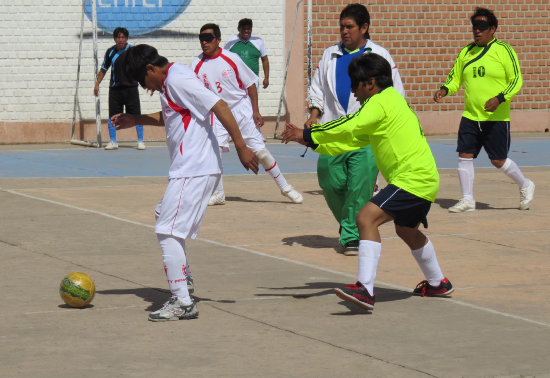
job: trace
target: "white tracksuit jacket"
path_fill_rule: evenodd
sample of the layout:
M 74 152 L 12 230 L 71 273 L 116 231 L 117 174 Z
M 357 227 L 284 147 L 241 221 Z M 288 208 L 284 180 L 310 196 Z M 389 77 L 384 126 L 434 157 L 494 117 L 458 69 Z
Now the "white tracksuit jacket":
M 351 92 L 350 97 L 347 113 L 346 113 L 338 100 L 336 90 L 336 66 L 337 56 L 343 55 L 341 43 L 330 47 L 325 50 L 316 70 L 309 90 L 308 103 L 309 108 L 316 108 L 320 110 L 322 114 L 320 119 L 320 123 L 324 123 L 338 118 L 347 114 L 353 114 L 360 108 L 360 104 Z M 405 91 L 397 67 L 388 51 L 382 47 L 368 40 L 365 49 L 365 54 L 369 48 L 371 52 L 383 56 L 390 64 L 392 71 L 393 87 L 405 98 Z

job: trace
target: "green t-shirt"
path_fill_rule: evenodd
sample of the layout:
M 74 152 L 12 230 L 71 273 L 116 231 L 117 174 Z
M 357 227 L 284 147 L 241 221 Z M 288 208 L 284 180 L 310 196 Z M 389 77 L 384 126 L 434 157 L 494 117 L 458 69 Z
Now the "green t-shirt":
M 464 109 L 463 116 L 474 121 L 510 121 L 510 101 L 518 93 L 522 86 L 522 77 L 519 62 L 516 54 L 512 47 L 504 42 L 494 39 L 485 47 L 480 47 L 472 43 L 463 48 L 459 54 L 443 86 L 448 89 L 448 95 L 458 92 L 463 84 L 465 89 Z M 498 95 L 503 101 L 493 113 L 485 111 L 484 106 L 487 101 Z
M 387 182 L 405 190 L 419 197 L 434 202 L 439 188 L 439 176 L 434 158 L 424 135 L 418 119 L 405 100 L 393 87 L 388 87 L 365 101 L 358 112 L 324 124 L 311 125 L 311 138 L 315 144 L 319 145 L 314 151 L 325 154 L 336 155 L 361 148 L 370 144 L 378 167 Z
M 259 75 L 259 59 L 262 57 L 260 52 L 253 43 L 249 42 L 237 41 L 230 49 L 230 51 L 239 55 L 248 67 L 257 75 Z

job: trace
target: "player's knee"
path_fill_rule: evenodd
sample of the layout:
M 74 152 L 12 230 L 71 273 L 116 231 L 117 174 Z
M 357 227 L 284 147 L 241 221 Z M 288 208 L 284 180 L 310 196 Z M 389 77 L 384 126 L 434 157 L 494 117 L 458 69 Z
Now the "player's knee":
M 266 170 L 270 169 L 275 163 L 275 159 L 267 149 L 262 149 L 260 150 L 255 152 L 256 157 L 257 156 L 260 163 Z

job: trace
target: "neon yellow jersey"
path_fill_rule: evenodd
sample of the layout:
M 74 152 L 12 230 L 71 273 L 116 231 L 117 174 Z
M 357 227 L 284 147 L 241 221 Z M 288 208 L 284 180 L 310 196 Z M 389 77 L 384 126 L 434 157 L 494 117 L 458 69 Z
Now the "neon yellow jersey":
M 449 73 L 446 82 L 441 88 L 447 88 L 448 95 L 458 92 L 464 83 L 465 95 L 463 117 L 476 121 L 510 121 L 510 101 L 521 89 L 523 82 L 519 63 L 516 53 L 510 45 L 494 38 L 486 47 L 480 47 L 472 43 L 463 48 L 459 54 L 452 69 Z M 501 103 L 494 113 L 484 111 L 485 102 L 494 97 L 499 97 Z
M 439 187 L 439 176 L 434 158 L 424 135 L 418 119 L 405 100 L 393 87 L 388 87 L 364 102 L 358 112 L 324 124 L 312 125 L 310 134 L 313 143 L 318 144 L 315 151 L 323 154 L 336 155 L 361 148 L 367 145 L 371 144 L 378 168 L 388 183 L 395 185 L 417 196 L 433 202 L 436 197 Z

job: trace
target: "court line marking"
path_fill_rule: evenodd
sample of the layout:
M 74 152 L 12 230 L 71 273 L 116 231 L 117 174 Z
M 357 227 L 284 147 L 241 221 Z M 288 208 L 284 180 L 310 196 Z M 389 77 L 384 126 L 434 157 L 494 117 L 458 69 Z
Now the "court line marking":
M 271 255 L 266 253 L 239 246 L 229 245 L 225 243 L 207 239 L 197 238 L 196 240 L 227 248 L 240 250 L 245 252 L 286 262 L 333 274 L 355 279 L 355 275 L 350 274 L 315 265 L 278 256 Z M 144 227 L 154 230 L 154 226 L 111 215 L 107 213 L 76 206 L 23 193 L 9 189 L 0 189 L 1 190 L 12 194 L 61 206 L 106 217 L 112 219 L 127 223 Z M 545 327 L 550 328 L 550 323 L 543 322 L 534 320 L 517 315 L 511 314 L 485 307 L 449 298 L 432 298 L 438 300 L 443 300 L 466 307 L 485 312 Z M 413 292 L 410 288 L 383 282 L 376 281 L 377 284 L 388 288 L 408 292 Z

